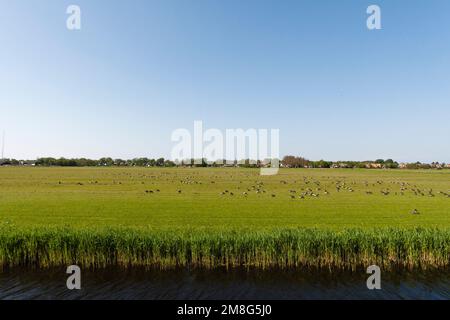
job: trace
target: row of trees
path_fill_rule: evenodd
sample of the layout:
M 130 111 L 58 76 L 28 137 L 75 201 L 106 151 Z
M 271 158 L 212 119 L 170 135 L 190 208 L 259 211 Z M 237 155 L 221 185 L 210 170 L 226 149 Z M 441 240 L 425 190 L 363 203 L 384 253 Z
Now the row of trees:
M 313 161 L 300 157 L 292 156 L 288 155 L 283 158 L 281 162 L 284 167 L 293 168 L 329 168 L 333 167 L 354 168 L 366 168 L 366 162 L 348 161 L 335 162 L 322 160 L 317 161 Z
M 74 159 L 45 157 L 34 160 L 0 159 L 0 165 L 25 165 L 48 166 L 76 167 L 101 166 L 117 166 L 160 167 L 188 166 L 197 167 L 212 167 L 233 166 L 253 168 L 257 168 L 267 166 L 271 163 L 270 159 L 256 161 L 248 159 L 239 161 L 235 160 L 230 162 L 225 160 L 215 162 L 207 161 L 207 159 L 188 159 L 181 162 L 175 162 L 161 158 L 156 159 L 142 158 L 137 158 L 126 160 L 106 157 L 96 160 L 84 158 L 78 158 Z M 400 164 L 391 159 L 384 160 L 380 159 L 373 161 L 340 161 L 336 162 L 321 160 L 317 161 L 313 161 L 300 157 L 288 155 L 280 161 L 281 167 L 294 168 L 385 168 L 394 169 L 398 168 L 413 169 L 437 169 L 450 168 L 450 165 L 446 165 L 445 163 L 433 162 L 429 164 L 419 162 Z
M 445 163 L 433 162 L 431 164 L 418 162 L 414 162 L 416 163 L 408 163 L 404 165 L 404 168 L 409 169 L 437 169 L 450 168 L 450 165 L 446 165 Z
M 163 158 L 154 159 L 144 158 L 137 158 L 128 160 L 118 159 L 113 159 L 109 157 L 102 158 L 97 160 L 88 159 L 84 158 L 72 159 L 61 158 L 57 159 L 48 157 L 49 158 L 40 158 L 36 160 L 35 165 L 38 166 L 67 166 L 74 167 L 97 166 L 130 166 L 153 167 L 172 167 L 176 165 L 173 161 L 167 160 Z
M 176 162 L 176 165 L 181 166 L 204 167 L 215 167 L 234 166 L 250 168 L 257 168 L 265 166 L 269 166 L 271 163 L 271 159 L 259 160 L 244 159 L 242 160 L 233 160 L 231 161 L 224 159 L 212 161 L 209 161 L 205 158 L 199 159 L 195 159 L 185 159 L 180 162 Z
M 399 163 L 391 159 L 378 159 L 374 161 L 340 161 L 336 162 L 320 160 L 321 161 L 311 161 L 301 157 L 291 156 L 285 156 L 281 162 L 284 167 L 293 168 L 380 168 L 395 169 L 399 168 L 412 169 L 439 169 L 450 168 L 450 166 L 444 163 L 434 162 L 430 164 L 420 162 L 399 164 Z
M 285 156 L 281 162 L 284 167 L 293 168 L 331 168 L 335 164 L 331 161 L 320 160 L 318 161 L 311 161 L 302 157 L 290 156 Z M 341 167 L 359 167 L 359 163 L 351 161 L 339 162 Z

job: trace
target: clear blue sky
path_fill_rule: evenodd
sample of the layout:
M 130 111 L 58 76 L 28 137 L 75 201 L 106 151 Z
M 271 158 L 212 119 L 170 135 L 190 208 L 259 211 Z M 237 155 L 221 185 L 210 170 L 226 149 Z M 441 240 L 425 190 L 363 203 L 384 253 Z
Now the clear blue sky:
M 281 154 L 301 155 L 310 159 L 355 160 L 390 158 L 400 161 L 450 161 L 450 1 L 377 1 L 351 0 L 335 1 L 194 0 L 126 1 L 44 0 L 40 1 L 0 0 L 0 132 L 6 130 L 5 157 L 33 159 L 42 156 L 131 158 L 169 156 L 173 144 L 170 140 L 171 131 L 178 128 L 192 128 L 194 120 L 203 120 L 205 128 L 280 128 Z M 69 4 L 78 4 L 82 11 L 82 31 L 66 30 L 66 9 Z M 377 3 L 382 9 L 382 30 L 370 31 L 366 28 L 366 7 Z

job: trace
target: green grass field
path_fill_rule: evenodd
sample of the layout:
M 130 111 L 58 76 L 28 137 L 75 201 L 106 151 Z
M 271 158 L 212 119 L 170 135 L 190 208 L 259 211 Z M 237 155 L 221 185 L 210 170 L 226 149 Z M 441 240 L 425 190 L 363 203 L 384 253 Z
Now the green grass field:
M 101 168 L 0 168 L 0 225 L 11 224 L 19 227 L 36 226 L 55 226 L 86 227 L 121 226 L 163 228 L 250 228 L 255 229 L 279 227 L 313 227 L 337 229 L 347 227 L 450 227 L 450 198 L 439 192 L 450 194 L 450 171 L 433 171 L 317 169 L 281 169 L 277 176 L 260 176 L 258 170 L 213 168 L 205 169 Z M 416 208 L 420 214 L 410 214 Z M 387 190 L 391 193 L 387 195 L 380 193 Z M 336 185 L 341 186 L 338 192 Z
M 260 176 L 258 170 L 229 168 L 166 168 L 44 168 L 2 167 L 0 174 L 0 263 L 5 264 L 30 264 L 45 265 L 70 261 L 81 261 L 85 264 L 100 265 L 113 263 L 128 264 L 187 265 L 272 265 L 325 264 L 344 265 L 374 261 L 407 265 L 424 264 L 446 266 L 450 265 L 450 171 L 433 171 L 330 169 L 281 169 L 279 174 L 274 176 Z

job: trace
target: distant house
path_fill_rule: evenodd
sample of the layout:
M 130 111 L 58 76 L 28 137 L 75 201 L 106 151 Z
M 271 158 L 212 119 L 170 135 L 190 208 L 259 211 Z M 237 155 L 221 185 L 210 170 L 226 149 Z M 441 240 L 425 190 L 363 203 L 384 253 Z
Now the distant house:
M 445 166 L 444 165 L 438 162 L 433 162 L 432 164 L 431 162 L 431 167 L 437 169 L 441 169 Z
M 237 165 L 233 163 L 229 163 L 225 162 L 223 165 L 223 167 L 236 167 Z
M 379 163 L 368 163 L 364 166 L 366 166 L 366 168 L 379 169 L 383 168 L 383 165 Z

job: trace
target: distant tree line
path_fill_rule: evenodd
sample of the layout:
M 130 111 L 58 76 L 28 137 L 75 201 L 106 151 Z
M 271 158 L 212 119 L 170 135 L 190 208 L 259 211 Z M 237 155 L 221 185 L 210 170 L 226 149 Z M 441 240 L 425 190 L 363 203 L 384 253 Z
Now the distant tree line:
M 249 159 L 228 161 L 224 159 L 220 161 L 209 161 L 205 158 L 201 159 L 188 159 L 178 162 L 176 162 L 162 158 L 154 159 L 144 157 L 125 160 L 123 159 L 113 159 L 109 157 L 104 157 L 97 160 L 82 158 L 74 158 L 70 159 L 64 158 L 59 158 L 45 157 L 34 160 L 0 159 L 0 165 L 19 166 L 43 166 L 48 167 L 52 166 L 71 167 L 93 167 L 97 166 L 114 167 L 173 167 L 177 166 L 200 167 L 238 167 L 255 168 L 266 167 L 270 165 L 271 159 L 262 160 L 253 160 Z M 378 159 L 374 161 L 328 161 L 322 160 L 316 161 L 312 161 L 302 157 L 288 155 L 279 161 L 281 167 L 290 168 L 356 168 L 379 169 L 450 169 L 450 164 L 435 162 L 429 164 L 420 162 L 408 163 L 399 163 L 391 159 Z
M 337 162 L 321 160 L 317 161 L 311 161 L 302 157 L 290 156 L 285 156 L 281 162 L 284 167 L 295 168 L 334 168 L 371 168 L 369 167 L 375 168 L 379 167 L 390 168 L 398 168 L 399 164 L 391 159 L 384 160 L 382 159 L 378 159 L 374 161 L 337 161 Z
M 291 156 L 286 156 L 282 159 L 281 163 L 283 167 L 294 168 L 356 168 L 379 169 L 395 169 L 399 168 L 404 169 L 450 169 L 450 164 L 441 163 L 437 162 L 433 162 L 430 164 L 418 162 L 412 163 L 399 163 L 391 159 L 377 159 L 374 161 L 366 160 L 368 161 L 327 161 L 323 160 L 315 161 L 311 161 L 301 157 Z
M 109 157 L 101 158 L 97 160 L 82 158 L 69 159 L 63 158 L 55 158 L 47 157 L 45 158 L 38 158 L 33 164 L 36 166 L 51 166 L 74 167 L 104 166 L 128 166 L 151 167 L 172 167 L 176 165 L 173 161 L 167 160 L 163 158 L 154 159 L 144 158 L 137 158 L 125 160 L 121 159 L 113 159 Z

